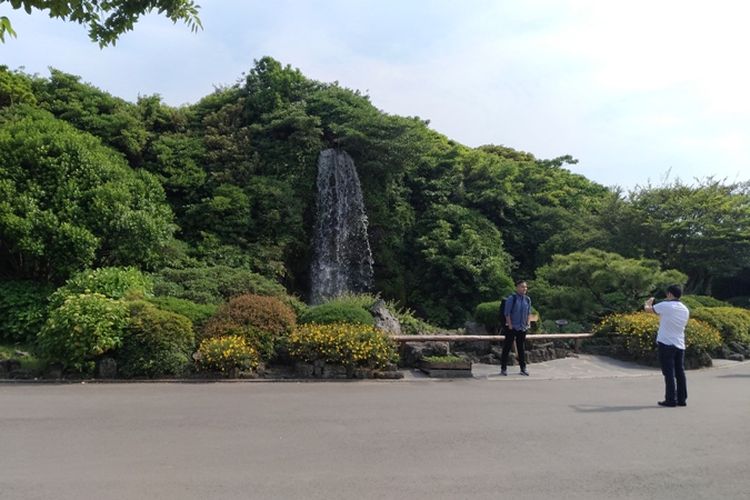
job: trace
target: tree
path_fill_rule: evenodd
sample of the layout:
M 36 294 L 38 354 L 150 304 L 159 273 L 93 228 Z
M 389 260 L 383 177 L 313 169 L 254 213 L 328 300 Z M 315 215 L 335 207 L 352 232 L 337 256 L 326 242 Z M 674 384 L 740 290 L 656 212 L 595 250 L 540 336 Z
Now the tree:
M 562 318 L 590 323 L 609 313 L 631 311 L 641 306 L 644 299 L 671 284 L 684 284 L 687 278 L 684 274 L 674 270 L 662 271 L 659 261 L 643 259 L 629 259 L 617 254 L 592 248 L 581 252 L 553 256 L 551 262 L 537 270 L 537 279 L 533 281 L 531 287 L 540 309 L 546 318 Z
M 511 259 L 503 248 L 502 237 L 498 229 L 479 213 L 456 205 L 432 206 L 424 215 L 418 228 L 419 232 L 415 241 L 407 286 L 409 290 L 409 303 L 420 313 L 437 323 L 446 326 L 460 326 L 470 317 L 477 304 L 499 298 L 503 292 L 512 288 L 510 275 Z
M 626 232 L 621 240 L 625 247 L 621 252 L 625 254 L 638 255 L 658 260 L 668 267 L 678 269 L 689 276 L 687 287 L 690 292 L 711 295 L 713 282 L 716 278 L 726 278 L 736 275 L 744 268 L 750 267 L 750 183 L 727 184 L 708 178 L 693 186 L 684 184 L 678 181 L 666 186 L 640 188 L 630 193 L 627 205 L 620 217 L 624 220 L 620 228 Z
M 89 38 L 101 47 L 115 44 L 120 35 L 133 29 L 140 16 L 155 10 L 174 22 L 183 21 L 194 32 L 203 27 L 197 13 L 200 7 L 191 0 L 114 0 L 100 1 L 80 0 L 76 1 L 54 0 L 0 0 L 0 4 L 8 2 L 13 9 L 23 9 L 29 14 L 34 10 L 47 11 L 50 17 L 78 23 L 89 27 Z M 13 37 L 17 36 L 9 19 L 4 15 L 0 20 L 0 42 L 4 42 L 6 34 Z
M 24 105 L 10 107 L 0 111 L 0 205 L 0 268 L 11 277 L 56 281 L 64 280 L 72 273 L 83 268 L 113 265 L 132 265 L 152 269 L 162 263 L 164 246 L 171 243 L 174 230 L 172 213 L 165 201 L 163 189 L 156 178 L 147 172 L 132 170 L 121 157 L 105 146 L 96 138 L 54 118 L 50 113 Z

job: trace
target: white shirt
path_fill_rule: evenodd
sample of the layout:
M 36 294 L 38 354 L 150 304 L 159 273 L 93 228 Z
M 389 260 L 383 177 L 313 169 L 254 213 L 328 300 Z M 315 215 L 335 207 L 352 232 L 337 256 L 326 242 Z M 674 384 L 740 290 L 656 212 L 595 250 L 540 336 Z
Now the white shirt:
M 660 321 L 656 340 L 662 344 L 671 345 L 683 350 L 685 349 L 685 338 L 684 331 L 689 319 L 689 310 L 682 302 L 675 300 L 668 300 L 655 304 L 653 307 L 654 311 L 659 315 Z

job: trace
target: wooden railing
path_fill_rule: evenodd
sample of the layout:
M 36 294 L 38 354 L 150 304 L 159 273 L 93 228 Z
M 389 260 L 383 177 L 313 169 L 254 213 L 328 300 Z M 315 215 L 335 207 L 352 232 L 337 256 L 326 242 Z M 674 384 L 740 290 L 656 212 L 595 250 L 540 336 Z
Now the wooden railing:
M 504 342 L 504 335 L 455 335 L 441 334 L 429 335 L 396 335 L 389 337 L 398 343 L 413 342 L 438 341 L 445 342 L 453 342 L 458 341 L 462 342 L 469 341 Z M 594 335 L 591 333 L 561 333 L 557 334 L 528 334 L 525 341 L 556 340 L 575 340 L 575 349 L 579 350 L 581 341 Z

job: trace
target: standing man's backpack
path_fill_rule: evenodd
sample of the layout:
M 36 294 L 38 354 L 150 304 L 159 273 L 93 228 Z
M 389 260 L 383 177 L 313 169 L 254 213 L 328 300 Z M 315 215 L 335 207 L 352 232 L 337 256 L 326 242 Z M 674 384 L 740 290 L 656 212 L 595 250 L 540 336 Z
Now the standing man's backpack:
M 511 302 L 511 313 L 515 307 L 516 299 L 516 294 L 514 293 L 510 296 L 502 299 L 500 303 L 499 314 L 500 312 L 500 329 L 499 327 L 500 334 L 506 334 L 510 331 L 507 326 L 506 321 L 504 310 L 508 299 L 510 298 Z

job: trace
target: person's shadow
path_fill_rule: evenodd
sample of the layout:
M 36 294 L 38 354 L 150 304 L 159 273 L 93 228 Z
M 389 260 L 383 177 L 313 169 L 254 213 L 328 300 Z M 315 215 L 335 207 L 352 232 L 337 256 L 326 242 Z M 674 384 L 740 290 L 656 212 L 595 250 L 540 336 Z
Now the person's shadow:
M 620 406 L 590 405 L 571 405 L 571 408 L 578 412 L 588 413 L 603 412 L 612 412 L 635 411 L 643 410 L 658 409 L 659 407 L 655 405 L 642 405 Z

